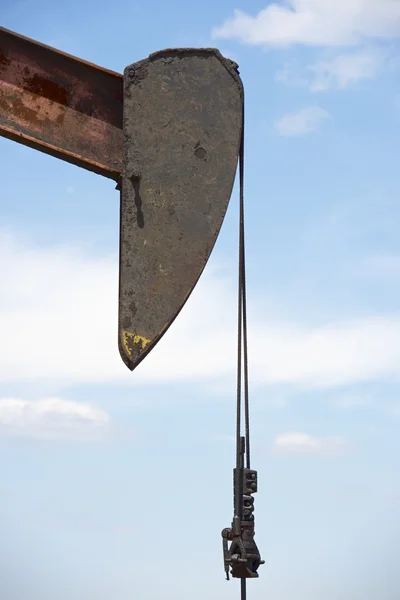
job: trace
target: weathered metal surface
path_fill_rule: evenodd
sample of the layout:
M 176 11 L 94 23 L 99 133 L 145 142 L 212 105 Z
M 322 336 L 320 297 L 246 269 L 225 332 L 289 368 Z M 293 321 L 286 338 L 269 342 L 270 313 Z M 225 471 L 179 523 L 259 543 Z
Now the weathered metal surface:
M 119 331 L 119 344 L 121 356 L 128 367 L 133 370 L 155 345 L 177 316 L 194 287 L 208 259 L 222 224 L 234 183 L 242 130 L 243 88 L 235 64 L 225 59 L 215 49 L 177 49 L 158 52 L 147 59 L 131 65 L 124 71 L 124 162 L 122 179 L 121 210 Z
M 4 136 L 105 176 L 118 180 L 122 169 L 123 145 L 122 116 L 123 110 L 123 75 L 99 67 L 7 30 L 0 27 L 0 135 Z

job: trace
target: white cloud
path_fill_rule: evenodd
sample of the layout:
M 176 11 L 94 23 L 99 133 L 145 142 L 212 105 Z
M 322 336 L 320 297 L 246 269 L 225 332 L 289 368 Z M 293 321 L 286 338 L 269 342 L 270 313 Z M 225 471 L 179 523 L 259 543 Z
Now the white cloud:
M 297 44 L 326 47 L 349 46 L 363 43 L 367 40 L 386 39 L 396 38 L 400 33 L 400 0 L 288 0 L 271 3 L 264 9 L 254 16 L 235 9 L 233 17 L 227 19 L 222 26 L 213 29 L 214 38 L 235 39 L 246 44 L 266 46 L 286 46 Z
M 323 122 L 330 118 L 330 114 L 325 110 L 317 106 L 310 106 L 301 109 L 295 112 L 289 113 L 280 118 L 275 124 L 275 127 L 279 135 L 290 137 L 300 136 L 317 130 Z
M 59 398 L 45 398 L 35 401 L 26 400 L 12 397 L 8 398 L 0 398 L 0 433 L 4 435 L 46 439 L 62 439 L 85 440 L 101 438 L 105 433 L 110 421 L 108 414 L 103 410 L 85 403 L 79 403 Z
M 343 456 L 348 446 L 342 436 L 316 437 L 300 432 L 289 432 L 278 435 L 274 441 L 274 450 L 279 453 L 292 454 L 310 454 L 328 456 Z
M 277 73 L 276 79 L 286 85 L 290 86 L 307 88 L 311 91 L 316 92 L 323 92 L 332 89 L 345 89 L 360 82 L 360 81 L 374 78 L 383 64 L 385 56 L 383 52 L 375 49 L 365 49 L 338 55 L 328 59 L 320 60 L 313 64 L 303 68 L 294 62 L 287 62 L 282 70 Z
M 215 28 L 212 33 L 213 37 L 219 39 L 231 39 L 254 46 L 281 48 L 301 45 L 328 50 L 353 47 L 359 49 L 320 59 L 307 67 L 295 70 L 291 64 L 287 65 L 277 75 L 278 80 L 288 85 L 308 88 L 315 93 L 333 89 L 344 89 L 363 80 L 374 78 L 382 66 L 398 68 L 397 61 L 387 54 L 391 41 L 400 37 L 400 0 L 276 0 L 254 15 L 238 10 L 219 27 Z
M 309 88 L 313 91 L 325 91 L 334 88 L 344 89 L 351 85 L 355 84 L 364 79 L 369 79 L 374 78 L 377 73 L 382 61 L 382 54 L 371 50 L 364 50 L 359 52 L 339 55 L 332 59 L 319 62 L 308 68 L 315 74 Z
M 19 243 L 12 236 L 0 235 L 0 271 L 2 275 L 2 293 L 0 297 L 0 383 L 18 381 L 43 382 L 50 391 L 50 386 L 88 382 L 121 383 L 126 385 L 151 384 L 183 381 L 192 383 L 204 381 L 234 382 L 236 334 L 236 293 L 234 285 L 223 279 L 212 269 L 208 268 L 178 319 L 145 361 L 132 374 L 121 362 L 116 343 L 118 279 L 117 274 L 117 257 L 106 259 L 89 258 L 67 249 L 42 249 Z M 251 312 L 249 326 L 251 380 L 253 385 L 286 384 L 326 387 L 384 378 L 398 378 L 400 371 L 400 314 L 367 317 L 344 322 L 336 321 L 313 327 L 297 323 L 268 321 L 263 300 L 260 310 Z

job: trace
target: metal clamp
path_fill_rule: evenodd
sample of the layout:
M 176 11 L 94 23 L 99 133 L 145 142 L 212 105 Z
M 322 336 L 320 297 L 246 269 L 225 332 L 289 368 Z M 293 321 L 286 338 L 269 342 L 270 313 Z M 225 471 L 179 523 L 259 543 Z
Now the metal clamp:
M 258 578 L 258 567 L 266 562 L 261 559 L 260 553 L 254 539 L 255 532 L 254 509 L 254 501 L 253 494 L 257 492 L 258 484 L 256 470 L 243 468 L 244 456 L 244 444 L 241 444 L 240 468 L 234 468 L 234 495 L 235 513 L 232 523 L 232 527 L 223 529 L 222 534 L 224 567 L 227 581 L 230 575 L 235 578 Z

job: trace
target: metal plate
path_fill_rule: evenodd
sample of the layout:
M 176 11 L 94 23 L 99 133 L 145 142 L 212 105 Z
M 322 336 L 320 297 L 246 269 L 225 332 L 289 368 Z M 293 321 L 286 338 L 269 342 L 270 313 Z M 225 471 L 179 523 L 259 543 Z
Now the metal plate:
M 242 130 L 243 88 L 235 63 L 226 59 L 215 49 L 174 49 L 159 52 L 126 68 L 124 75 L 124 159 L 121 196 L 119 342 L 120 353 L 126 365 L 133 370 L 150 351 L 169 327 L 184 305 L 203 270 L 219 233 L 232 191 L 236 170 Z

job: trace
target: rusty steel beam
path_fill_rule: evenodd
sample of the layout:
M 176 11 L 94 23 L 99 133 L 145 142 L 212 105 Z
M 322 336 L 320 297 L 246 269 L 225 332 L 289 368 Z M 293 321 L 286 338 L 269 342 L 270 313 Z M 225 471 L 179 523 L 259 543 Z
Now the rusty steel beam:
M 123 153 L 123 78 L 121 74 L 102 68 L 0 27 L 0 135 L 115 180 L 119 181 L 122 169 Z

